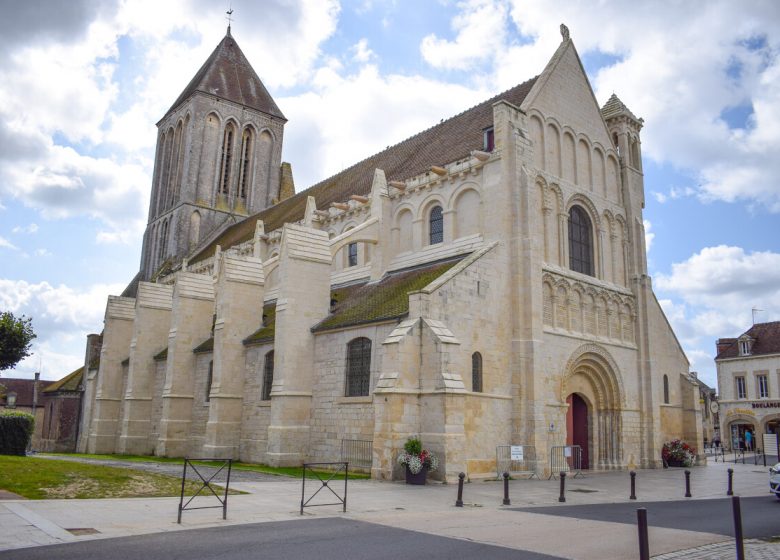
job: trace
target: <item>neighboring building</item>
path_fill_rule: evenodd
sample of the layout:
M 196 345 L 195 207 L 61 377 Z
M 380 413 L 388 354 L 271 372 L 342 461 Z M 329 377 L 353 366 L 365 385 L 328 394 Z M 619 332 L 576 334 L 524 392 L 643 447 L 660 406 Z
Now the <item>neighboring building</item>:
M 717 340 L 717 355 L 715 359 L 717 369 L 721 427 L 721 436 L 724 444 L 734 448 L 740 440 L 744 441 L 746 432 L 750 431 L 760 447 L 763 434 L 780 434 L 780 321 L 755 324 L 737 338 L 722 338 Z
M 705 383 L 699 379 L 696 372 L 691 372 L 691 376 L 695 379 L 699 389 L 699 401 L 702 420 L 702 431 L 705 444 L 708 445 L 712 442 L 715 435 L 720 433 L 719 421 L 718 404 L 716 389 L 710 387 Z
M 614 94 L 600 110 L 567 29 L 562 25 L 563 41 L 541 74 L 358 163 L 294 196 L 290 166 L 280 163 L 284 118 L 229 33 L 160 123 L 149 220 L 139 275 L 121 297 L 109 297 L 101 343 L 97 370 L 87 376 L 81 448 L 90 452 L 229 457 L 275 465 L 340 460 L 343 440 L 367 440 L 375 478 L 398 477 L 397 454 L 409 436 L 417 434 L 441 458 L 440 476 L 453 481 L 462 470 L 472 476 L 494 472 L 497 444 L 534 445 L 543 469 L 552 445 L 580 444 L 586 469 L 660 466 L 662 442 L 681 437 L 701 449 L 702 433 L 698 389 L 685 356 L 654 295 L 647 269 L 643 220 L 644 193 L 639 132 L 643 124 Z
M 0 377 L 0 412 L 7 410 L 14 410 L 31 414 L 35 417 L 35 426 L 32 441 L 32 448 L 36 449 L 40 441 L 44 417 L 44 412 L 41 406 L 41 391 L 49 385 L 52 381 L 42 381 L 38 378 L 40 374 L 36 372 L 34 379 L 9 378 Z
M 44 412 L 40 434 L 40 441 L 32 448 L 38 451 L 49 452 L 75 452 L 76 448 L 80 419 L 83 389 L 82 384 L 84 367 L 82 366 L 58 381 L 50 383 L 42 392 L 41 407 Z

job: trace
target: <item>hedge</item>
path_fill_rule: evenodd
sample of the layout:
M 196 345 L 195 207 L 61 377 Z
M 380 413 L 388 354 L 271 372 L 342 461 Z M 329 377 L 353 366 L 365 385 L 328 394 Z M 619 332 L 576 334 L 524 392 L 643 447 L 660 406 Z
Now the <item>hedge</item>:
M 34 417 L 30 414 L 24 412 L 14 411 L 5 411 L 0 413 L 0 454 L 9 455 L 24 455 L 33 435 L 34 427 Z

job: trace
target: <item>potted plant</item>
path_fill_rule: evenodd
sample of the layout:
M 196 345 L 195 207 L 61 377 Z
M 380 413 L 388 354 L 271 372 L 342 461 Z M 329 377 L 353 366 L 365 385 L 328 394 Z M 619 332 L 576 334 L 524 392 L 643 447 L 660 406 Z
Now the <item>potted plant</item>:
M 665 466 L 680 467 L 689 467 L 693 466 L 696 450 L 688 444 L 678 439 L 676 439 L 663 444 L 662 453 L 662 457 Z
M 404 450 L 399 454 L 398 461 L 400 464 L 405 465 L 406 479 L 407 484 L 423 485 L 426 483 L 427 473 L 435 471 L 438 466 L 438 459 L 429 451 L 422 448 L 421 440 L 417 437 L 410 437 L 404 445 Z

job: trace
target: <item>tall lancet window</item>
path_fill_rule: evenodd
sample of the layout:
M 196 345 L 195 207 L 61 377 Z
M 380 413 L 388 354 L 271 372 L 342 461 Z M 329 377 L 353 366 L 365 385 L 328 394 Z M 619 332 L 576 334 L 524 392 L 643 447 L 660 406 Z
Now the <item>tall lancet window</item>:
M 442 207 L 440 206 L 436 206 L 430 211 L 429 224 L 429 244 L 434 245 L 432 244 L 442 243 L 444 238 L 444 225 Z
M 591 223 L 587 214 L 580 206 L 573 206 L 569 213 L 569 230 L 570 268 L 577 272 L 592 276 L 594 275 L 593 250 Z
M 219 181 L 219 193 L 226 196 L 229 194 L 230 186 L 230 175 L 232 156 L 232 146 L 235 133 L 235 128 L 231 122 L 226 127 L 223 139 L 220 168 Z
M 252 131 L 248 128 L 244 130 L 242 137 L 241 160 L 241 166 L 239 178 L 239 185 L 238 196 L 242 201 L 246 201 L 248 192 L 251 187 L 251 164 L 253 145 L 253 138 Z

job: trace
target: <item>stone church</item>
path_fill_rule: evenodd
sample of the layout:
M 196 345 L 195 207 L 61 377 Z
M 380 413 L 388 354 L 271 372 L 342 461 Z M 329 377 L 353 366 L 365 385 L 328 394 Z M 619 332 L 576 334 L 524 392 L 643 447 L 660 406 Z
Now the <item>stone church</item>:
M 561 44 L 540 74 L 295 194 L 291 166 L 281 161 L 285 118 L 229 32 L 160 121 L 149 213 L 139 273 L 122 295 L 108 298 L 103 334 L 89 336 L 86 355 L 85 404 L 79 449 L 90 452 L 233 458 L 279 466 L 340 459 L 344 441 L 365 441 L 374 478 L 398 478 L 397 454 L 408 437 L 416 434 L 442 461 L 437 477 L 453 480 L 461 470 L 473 476 L 495 473 L 497 445 L 533 445 L 542 471 L 552 445 L 581 445 L 583 467 L 593 469 L 660 466 L 662 442 L 679 436 L 701 448 L 701 414 L 689 364 L 653 292 L 648 272 L 642 215 L 644 199 L 640 133 L 643 123 L 614 95 L 600 108 L 565 25 Z

